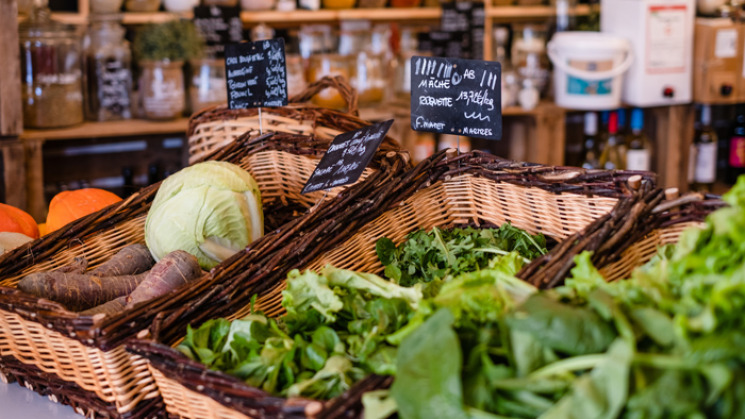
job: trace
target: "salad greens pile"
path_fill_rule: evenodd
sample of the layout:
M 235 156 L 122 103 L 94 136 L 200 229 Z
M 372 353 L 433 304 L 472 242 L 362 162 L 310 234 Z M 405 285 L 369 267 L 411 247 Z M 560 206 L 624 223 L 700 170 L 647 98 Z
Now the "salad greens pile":
M 504 228 L 491 230 L 459 229 L 454 232 L 415 233 L 412 237 L 418 240 L 429 240 L 428 259 L 442 265 L 441 274 L 429 277 L 426 294 L 438 296 L 422 307 L 425 284 L 409 281 L 403 286 L 371 274 L 326 267 L 321 273 L 293 271 L 289 273 L 282 303 L 287 313 L 277 321 L 256 312 L 236 321 L 217 319 L 206 322 L 197 329 L 188 328 L 186 339 L 176 348 L 189 357 L 199 361 L 210 368 L 226 372 L 272 394 L 327 399 L 340 395 L 354 383 L 370 373 L 389 375 L 395 374 L 397 349 L 402 340 L 426 320 L 437 307 L 449 307 L 467 322 L 474 318 L 492 319 L 495 315 L 494 308 L 503 298 L 504 293 L 520 295 L 533 291 L 533 287 L 513 278 L 526 260 L 520 254 L 504 252 L 503 248 L 515 248 L 528 255 L 541 255 L 546 240 L 541 236 L 531 236 L 521 230 L 508 225 Z M 451 276 L 460 270 L 475 271 L 456 278 Z M 444 264 L 452 256 L 457 264 L 451 267 Z M 448 255 L 445 259 L 436 260 L 443 252 Z M 433 241 L 443 244 L 440 249 Z
M 390 394 L 403 418 L 443 417 L 436 412 L 447 412 L 447 418 L 658 418 L 745 418 L 745 237 L 745 176 L 724 198 L 731 206 L 710 214 L 703 229 L 688 229 L 676 248 L 664 247 L 650 263 L 635 271 L 628 280 L 608 284 L 591 263 L 589 253 L 580 254 L 564 288 L 532 293 L 520 304 L 512 294 L 505 294 L 500 307 L 517 306 L 492 319 L 467 316 L 473 322 L 459 320 L 455 310 L 437 309 L 399 345 L 396 378 Z M 381 417 L 374 407 L 378 405 L 367 404 L 366 417 Z M 385 395 L 377 394 L 378 400 L 385 400 Z
M 470 272 L 482 269 L 497 255 L 505 255 L 514 250 L 524 257 L 527 262 L 546 253 L 546 240 L 542 234 L 532 235 L 523 230 L 513 226 L 508 222 L 496 229 L 456 228 L 449 230 L 442 230 L 435 227 L 429 232 L 422 230 L 415 231 L 409 234 L 404 242 L 397 247 L 391 239 L 384 237 L 379 239 L 376 244 L 376 252 L 381 262 L 385 267 L 385 275 L 394 282 L 406 286 L 457 275 L 464 272 Z
M 209 366 L 235 375 L 274 394 L 324 399 L 339 395 L 368 373 L 396 375 L 392 388 L 366 394 L 363 400 L 367 419 L 385 418 L 396 412 L 404 419 L 435 418 L 469 419 L 542 418 L 548 419 L 623 418 L 745 418 L 745 203 L 745 177 L 723 198 L 731 205 L 708 216 L 704 227 L 685 231 L 678 245 L 661 248 L 655 258 L 625 280 L 608 284 L 591 262 L 591 253 L 581 253 L 563 287 L 542 292 L 515 277 L 526 259 L 543 253 L 544 238 L 510 233 L 511 226 L 487 234 L 470 228 L 455 233 L 439 231 L 414 233 L 400 247 L 383 239 L 375 246 L 392 282 L 376 276 L 327 267 L 321 274 L 291 272 L 282 302 L 288 314 L 276 321 L 255 313 L 237 321 L 213 320 L 190 332 L 179 350 Z
M 310 271 L 302 273 L 296 270 L 289 273 L 282 303 L 288 313 L 278 321 L 256 312 L 233 322 L 223 319 L 210 320 L 196 329 L 188 328 L 186 339 L 176 348 L 188 357 L 200 361 L 210 368 L 226 372 L 270 393 L 289 397 L 300 396 L 317 399 L 333 398 L 343 393 L 354 383 L 370 373 L 391 374 L 395 372 L 396 349 L 385 340 L 406 324 L 422 298 L 420 286 L 405 288 L 373 275 L 328 267 L 320 275 Z

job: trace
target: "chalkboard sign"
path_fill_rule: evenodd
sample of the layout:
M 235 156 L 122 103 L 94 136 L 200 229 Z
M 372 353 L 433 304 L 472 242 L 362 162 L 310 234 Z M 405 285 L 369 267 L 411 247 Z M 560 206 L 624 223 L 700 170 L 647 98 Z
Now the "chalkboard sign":
M 300 193 L 304 194 L 320 190 L 325 190 L 356 182 L 369 164 L 394 121 L 393 119 L 382 122 L 353 131 L 341 134 L 335 137 L 331 144 Z
M 242 22 L 240 18 L 240 11 L 238 6 L 232 7 L 210 6 L 196 6 L 194 9 L 194 23 L 202 35 L 205 40 L 206 46 L 205 54 L 210 57 L 223 57 L 226 44 L 242 42 Z
M 286 65 L 284 41 L 281 37 L 276 39 L 267 40 L 250 43 L 230 44 L 225 48 L 226 78 L 228 93 L 228 102 L 230 109 L 240 109 L 254 107 L 275 107 L 287 105 L 287 92 Z
M 433 54 L 435 56 L 442 56 L 454 58 L 475 59 L 482 59 L 483 53 L 484 23 L 485 19 L 484 6 L 483 2 L 454 1 L 441 3 L 442 12 L 440 26 L 442 32 L 449 33 L 451 39 L 444 47 L 445 55 Z
M 411 63 L 411 126 L 413 130 L 457 135 L 494 140 L 500 139 L 502 132 L 501 97 L 501 65 L 496 62 L 414 56 Z

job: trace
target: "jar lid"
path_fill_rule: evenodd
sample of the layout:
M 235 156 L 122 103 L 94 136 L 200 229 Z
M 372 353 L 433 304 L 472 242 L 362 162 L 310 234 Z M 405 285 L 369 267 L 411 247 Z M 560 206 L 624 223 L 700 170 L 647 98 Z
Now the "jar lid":
M 19 37 L 22 39 L 45 38 L 78 38 L 75 26 L 60 23 L 51 19 L 51 13 L 48 7 L 44 6 L 42 7 L 36 7 L 28 18 L 19 24 Z

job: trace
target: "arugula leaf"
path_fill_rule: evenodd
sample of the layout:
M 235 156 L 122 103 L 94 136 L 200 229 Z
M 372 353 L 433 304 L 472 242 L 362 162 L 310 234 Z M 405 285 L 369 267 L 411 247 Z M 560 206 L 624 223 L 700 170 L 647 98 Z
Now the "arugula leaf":
M 423 230 L 416 231 L 409 234 L 404 242 L 397 247 L 389 238 L 380 238 L 376 243 L 376 251 L 381 262 L 385 267 L 385 275 L 393 281 L 404 286 L 411 286 L 419 282 L 428 282 L 482 269 L 496 256 L 503 256 L 515 250 L 526 261 L 546 253 L 546 244 L 545 237 L 539 234 L 534 236 L 507 223 L 496 229 L 455 228 L 450 230 L 442 230 L 435 227 L 428 233 Z

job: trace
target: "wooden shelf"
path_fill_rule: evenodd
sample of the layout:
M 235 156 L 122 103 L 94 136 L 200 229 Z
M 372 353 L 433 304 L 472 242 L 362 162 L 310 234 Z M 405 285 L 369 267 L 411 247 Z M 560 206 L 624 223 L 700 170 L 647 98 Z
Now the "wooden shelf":
M 252 24 L 257 23 L 272 23 L 276 24 L 332 22 L 346 20 L 396 21 L 407 21 L 438 20 L 441 15 L 441 9 L 437 8 L 379 8 L 375 9 L 356 9 L 334 10 L 321 9 L 317 11 L 301 10 L 286 12 L 273 11 L 257 12 L 251 12 L 247 11 L 241 12 L 241 18 L 244 23 Z
M 108 137 L 116 137 L 156 135 L 163 134 L 185 134 L 188 127 L 188 118 L 180 118 L 175 120 L 159 121 L 144 120 L 138 119 L 102 122 L 88 122 L 68 128 L 24 130 L 21 136 L 21 140 L 41 140 L 48 141 Z
M 497 20 L 526 20 L 544 18 L 548 18 L 556 16 L 556 8 L 551 6 L 491 6 L 486 9 L 487 13 L 487 17 Z M 589 5 L 577 5 L 574 10 L 574 15 L 579 16 L 589 15 L 590 11 Z
M 242 11 L 240 15 L 243 22 L 247 24 L 265 23 L 286 26 L 296 25 L 302 23 L 319 23 L 336 22 L 344 20 L 397 21 L 434 21 L 441 18 L 441 8 L 421 7 L 417 8 L 360 8 L 337 10 L 322 9 L 314 11 L 308 10 L 298 10 L 285 12 L 279 11 Z M 486 9 L 487 17 L 497 21 L 512 20 L 525 20 L 549 18 L 556 15 L 555 8 L 550 6 L 491 6 Z M 127 25 L 134 25 L 152 23 L 159 23 L 178 18 L 192 18 L 193 14 L 189 12 L 181 13 L 159 12 L 146 13 L 122 12 L 123 23 Z M 82 25 L 87 24 L 89 16 L 81 13 L 60 13 L 52 13 L 53 18 L 63 23 Z M 580 5 L 575 8 L 575 15 L 588 15 L 591 8 L 587 5 Z

